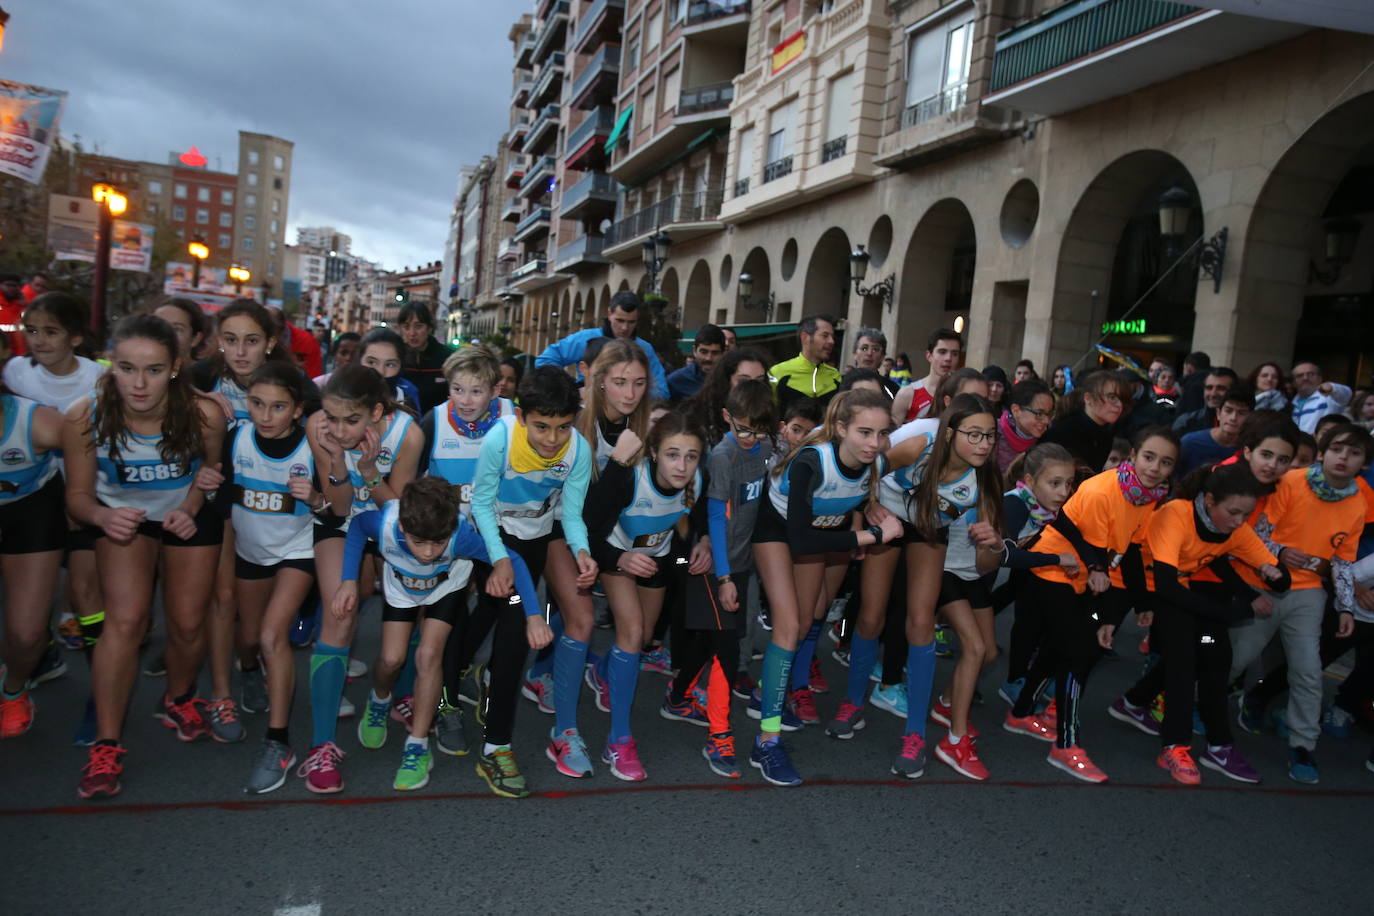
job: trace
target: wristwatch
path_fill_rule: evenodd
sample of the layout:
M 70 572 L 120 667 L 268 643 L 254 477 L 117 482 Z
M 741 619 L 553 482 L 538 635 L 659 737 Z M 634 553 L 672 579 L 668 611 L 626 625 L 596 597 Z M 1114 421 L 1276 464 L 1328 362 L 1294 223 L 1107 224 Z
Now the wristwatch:
M 883 532 L 881 527 L 876 525 L 869 525 L 866 529 L 875 539 L 875 543 L 883 543 Z
M 717 577 L 717 584 L 723 584 L 732 582 L 732 578 L 730 574 L 725 575 Z
M 348 482 L 348 478 L 346 477 L 342 479 L 337 478 L 328 474 L 327 479 L 330 486 L 341 486 Z

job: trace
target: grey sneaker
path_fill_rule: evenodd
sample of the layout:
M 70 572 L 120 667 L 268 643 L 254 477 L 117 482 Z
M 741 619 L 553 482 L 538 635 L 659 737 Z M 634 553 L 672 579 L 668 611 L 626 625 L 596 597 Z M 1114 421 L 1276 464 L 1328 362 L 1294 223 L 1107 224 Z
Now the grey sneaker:
M 923 775 L 929 756 L 929 750 L 924 740 L 920 735 L 914 733 L 903 735 L 901 748 L 892 765 L 891 770 L 893 774 L 906 779 L 916 779 Z
M 239 709 L 246 713 L 261 713 L 269 710 L 269 699 L 265 679 L 265 673 L 263 668 L 259 668 L 241 673 L 241 679 L 242 697 Z
M 464 717 L 461 708 L 441 704 L 435 722 L 435 734 L 437 747 L 443 753 L 454 756 L 465 756 L 470 752 L 464 729 Z
M 289 745 L 269 739 L 264 741 L 244 789 L 245 794 L 263 794 L 274 791 L 282 786 L 297 760 Z
M 246 732 L 238 717 L 238 710 L 231 697 L 210 700 L 205 709 L 205 714 L 210 724 L 212 738 L 219 743 L 233 743 L 243 740 L 246 736 Z

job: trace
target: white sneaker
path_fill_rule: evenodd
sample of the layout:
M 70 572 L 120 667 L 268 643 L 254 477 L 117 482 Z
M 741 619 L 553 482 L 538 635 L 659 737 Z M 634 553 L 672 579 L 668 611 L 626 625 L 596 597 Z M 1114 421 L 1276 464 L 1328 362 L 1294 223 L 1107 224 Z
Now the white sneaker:
M 338 718 L 352 718 L 356 713 L 356 708 L 352 702 L 344 695 L 340 702 Z
M 356 680 L 362 678 L 367 674 L 369 669 L 367 664 L 356 658 L 350 657 L 348 662 L 347 677 L 350 680 Z

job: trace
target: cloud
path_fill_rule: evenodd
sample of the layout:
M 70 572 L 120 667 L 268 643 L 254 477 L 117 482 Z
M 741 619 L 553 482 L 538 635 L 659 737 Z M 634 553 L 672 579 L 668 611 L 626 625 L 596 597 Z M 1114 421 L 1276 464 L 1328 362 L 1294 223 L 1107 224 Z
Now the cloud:
M 69 91 L 62 133 L 111 156 L 165 162 L 169 153 L 197 144 L 215 168 L 235 169 L 238 129 L 272 134 L 295 142 L 287 241 L 299 225 L 332 224 L 354 237 L 354 251 L 394 268 L 441 258 L 460 165 L 492 152 L 508 122 L 512 52 L 506 33 L 528 4 L 504 0 L 404 0 L 388 5 L 318 0 L 240 0 L 229 5 L 149 0 L 120 5 L 103 0 L 49 0 L 11 5 L 0 76 Z

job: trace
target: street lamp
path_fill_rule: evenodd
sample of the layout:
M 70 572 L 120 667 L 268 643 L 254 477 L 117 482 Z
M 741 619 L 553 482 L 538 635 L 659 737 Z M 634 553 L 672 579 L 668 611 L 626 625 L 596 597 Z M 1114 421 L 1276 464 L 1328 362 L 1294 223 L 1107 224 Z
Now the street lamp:
M 197 235 L 187 246 L 188 253 L 193 259 L 193 271 L 192 284 L 193 288 L 199 288 L 202 264 L 210 255 L 210 250 L 203 240 L 203 236 Z
M 251 280 L 251 271 L 237 265 L 229 267 L 228 274 L 229 278 L 234 281 L 236 289 L 236 293 L 241 293 L 243 285 Z
M 1324 226 L 1325 270 L 1313 262 L 1309 262 L 1309 282 L 1317 282 L 1327 286 L 1334 285 L 1339 278 L 1342 268 L 1352 260 L 1355 247 L 1362 225 L 1358 219 L 1345 217 L 1328 220 Z
M 672 243 L 672 239 L 664 232 L 660 230 L 645 238 L 642 244 L 642 252 L 646 275 L 646 291 L 652 293 L 657 291 L 657 278 L 667 261 Z
M 1164 243 L 1166 257 L 1173 258 L 1177 253 L 1179 244 L 1187 233 L 1195 203 L 1192 193 L 1181 187 L 1175 186 L 1165 191 L 1159 199 L 1158 208 L 1160 233 Z M 1200 241 L 1197 257 L 1202 275 L 1213 279 L 1214 292 L 1219 293 L 1222 279 L 1222 271 L 1229 229 L 1224 226 L 1211 237 Z
M 861 286 L 871 258 L 864 245 L 859 245 L 849 254 L 850 266 L 850 279 L 857 294 L 864 297 L 873 296 L 884 302 L 889 310 L 892 308 L 895 288 L 895 275 L 891 274 L 869 287 Z
M 94 280 L 92 295 L 92 326 L 97 340 L 104 340 L 104 315 L 114 217 L 127 212 L 128 198 L 115 187 L 105 182 L 100 182 L 92 186 L 92 198 L 99 205 Z
M 738 278 L 738 297 L 740 306 L 747 308 L 757 308 L 763 310 L 764 323 L 771 323 L 776 305 L 776 295 L 770 290 L 767 297 L 756 300 L 752 299 L 754 279 L 750 273 L 745 272 L 740 274 Z

